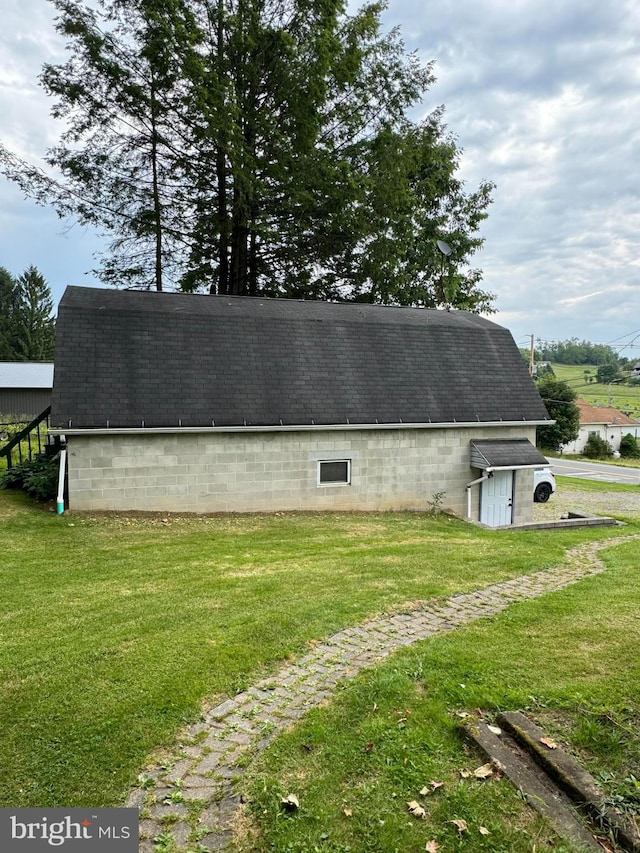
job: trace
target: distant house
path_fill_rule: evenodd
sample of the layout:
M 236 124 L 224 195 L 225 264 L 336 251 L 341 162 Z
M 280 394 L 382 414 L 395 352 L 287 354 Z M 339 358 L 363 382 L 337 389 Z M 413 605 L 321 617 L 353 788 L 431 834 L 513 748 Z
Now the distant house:
M 0 362 L 0 421 L 7 420 L 30 420 L 38 416 L 51 405 L 51 396 L 53 384 L 53 373 L 54 367 L 52 363 L 14 362 Z
M 637 362 L 632 369 L 631 373 L 634 378 L 640 378 L 640 362 Z
M 70 508 L 80 510 L 152 510 L 202 513 L 283 510 L 424 510 L 435 498 L 458 515 L 493 526 L 531 520 L 534 470 L 548 463 L 533 445 L 537 425 L 549 422 L 548 414 L 509 331 L 472 313 L 295 300 L 123 291 L 69 287 L 59 306 L 51 431 L 67 437 Z
M 622 437 L 629 433 L 635 437 L 640 437 L 640 424 L 632 418 L 615 408 L 594 405 L 578 397 L 576 404 L 580 411 L 580 420 L 579 433 L 576 440 L 563 446 L 562 452 L 572 454 L 581 454 L 590 435 L 595 435 L 607 441 L 615 451 L 619 450 Z

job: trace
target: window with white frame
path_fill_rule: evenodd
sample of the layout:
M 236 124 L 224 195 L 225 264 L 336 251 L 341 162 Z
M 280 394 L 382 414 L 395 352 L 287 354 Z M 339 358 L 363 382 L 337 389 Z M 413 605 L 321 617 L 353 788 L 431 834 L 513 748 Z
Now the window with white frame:
M 329 486 L 350 485 L 351 479 L 351 460 L 346 459 L 342 460 L 324 460 L 318 461 L 317 478 L 317 486 Z

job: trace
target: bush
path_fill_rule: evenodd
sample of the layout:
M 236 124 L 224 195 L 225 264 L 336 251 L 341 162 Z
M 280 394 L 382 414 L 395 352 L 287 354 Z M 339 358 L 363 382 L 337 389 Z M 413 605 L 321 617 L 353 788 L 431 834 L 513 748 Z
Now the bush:
M 613 449 L 609 443 L 604 439 L 597 435 L 590 435 L 582 452 L 583 455 L 589 458 L 602 459 L 613 457 Z
M 620 456 L 624 458 L 640 458 L 640 448 L 638 445 L 637 439 L 629 433 L 622 437 L 620 444 Z
M 616 363 L 606 363 L 598 366 L 596 376 L 598 383 L 606 384 L 614 381 L 620 377 L 619 369 Z
M 0 489 L 21 489 L 38 501 L 46 501 L 55 499 L 57 492 L 59 465 L 59 454 L 48 456 L 44 454 L 39 454 L 30 459 L 7 469 L 0 480 Z

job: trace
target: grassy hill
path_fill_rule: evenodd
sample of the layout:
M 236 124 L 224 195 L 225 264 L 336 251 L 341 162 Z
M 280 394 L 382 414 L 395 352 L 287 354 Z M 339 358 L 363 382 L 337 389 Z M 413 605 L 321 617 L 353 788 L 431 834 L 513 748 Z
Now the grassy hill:
M 634 418 L 640 418 L 640 386 L 631 386 L 617 382 L 610 385 L 595 382 L 595 378 L 597 371 L 597 365 L 569 365 L 552 363 L 552 365 L 556 378 L 567 382 L 578 396 L 595 405 L 612 406 L 628 414 Z M 591 376 L 594 381 L 588 382 Z

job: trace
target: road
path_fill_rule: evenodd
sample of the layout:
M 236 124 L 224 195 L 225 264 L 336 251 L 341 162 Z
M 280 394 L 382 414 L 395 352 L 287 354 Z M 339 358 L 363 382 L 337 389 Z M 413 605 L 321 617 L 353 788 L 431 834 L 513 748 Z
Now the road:
M 549 459 L 553 474 L 585 479 L 595 480 L 605 482 L 620 483 L 640 485 L 640 468 L 636 468 L 610 465 L 602 462 L 587 462 L 556 458 Z

